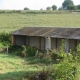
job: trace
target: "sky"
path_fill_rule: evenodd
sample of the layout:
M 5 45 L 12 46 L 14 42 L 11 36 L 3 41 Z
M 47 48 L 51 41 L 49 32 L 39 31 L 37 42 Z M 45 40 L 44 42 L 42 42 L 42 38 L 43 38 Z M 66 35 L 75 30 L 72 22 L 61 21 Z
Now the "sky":
M 26 7 L 27 7 L 31 10 L 40 10 L 41 8 L 45 10 L 47 6 L 48 8 L 48 6 L 51 7 L 52 5 L 56 5 L 58 8 L 62 6 L 62 3 L 65 1 L 63 0 L 0 0 L 0 10 L 23 10 L 25 6 Z M 80 4 L 80 0 L 72 0 L 76 6 L 77 5 Z

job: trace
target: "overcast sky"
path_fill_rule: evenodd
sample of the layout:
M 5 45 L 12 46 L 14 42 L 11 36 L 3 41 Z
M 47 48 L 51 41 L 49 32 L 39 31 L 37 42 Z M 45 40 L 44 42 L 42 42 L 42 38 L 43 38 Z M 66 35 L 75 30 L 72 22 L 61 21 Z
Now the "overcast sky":
M 51 7 L 53 5 L 57 5 L 57 7 L 63 6 L 62 5 L 62 4 L 64 0 L 0 0 L 0 9 L 3 10 L 9 10 L 7 9 L 12 10 L 23 10 L 25 6 L 26 7 L 27 7 L 32 10 L 40 10 L 42 7 L 42 9 L 46 9 L 46 7 L 50 6 Z M 73 0 L 74 4 L 76 5 L 80 4 L 80 0 Z

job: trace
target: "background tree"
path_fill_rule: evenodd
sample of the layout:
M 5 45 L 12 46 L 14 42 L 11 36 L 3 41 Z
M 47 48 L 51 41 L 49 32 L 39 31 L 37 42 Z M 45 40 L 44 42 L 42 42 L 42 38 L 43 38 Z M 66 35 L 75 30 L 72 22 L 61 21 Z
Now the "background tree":
M 74 5 L 73 1 L 71 0 L 64 0 L 64 2 L 62 4 L 63 8 L 66 9 L 67 9 L 67 8 L 70 4 L 71 6 Z
M 57 6 L 55 5 L 53 5 L 52 8 L 52 10 L 57 10 Z
M 47 7 L 46 10 L 51 10 L 51 7 Z
M 77 10 L 77 6 L 72 5 L 68 5 L 67 8 L 67 10 Z
M 77 6 L 78 10 L 80 10 L 80 4 L 78 5 Z
M 74 5 L 74 10 L 78 10 L 78 7 Z
M 25 7 L 24 10 L 31 10 L 27 7 Z

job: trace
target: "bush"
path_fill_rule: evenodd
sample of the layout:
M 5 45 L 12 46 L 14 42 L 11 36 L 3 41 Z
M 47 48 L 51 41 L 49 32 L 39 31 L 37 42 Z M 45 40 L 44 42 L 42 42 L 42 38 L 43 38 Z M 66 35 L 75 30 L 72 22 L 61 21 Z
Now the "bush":
M 57 61 L 58 57 L 58 52 L 55 50 L 53 50 L 49 53 L 51 53 L 51 56 L 52 60 Z
M 10 34 L 5 32 L 1 32 L 0 35 L 0 42 L 3 43 L 4 46 L 12 44 L 11 43 L 11 35 Z
M 53 79 L 55 76 L 56 80 L 75 80 L 75 75 L 77 72 L 77 68 L 75 64 L 74 63 L 62 62 L 62 63 L 54 65 L 53 67 L 53 71 L 54 71 L 52 74 Z
M 56 79 L 57 80 L 75 80 L 75 79 L 77 72 L 77 67 L 79 66 L 75 66 L 79 64 L 78 63 L 76 59 L 75 60 L 73 59 L 74 55 L 70 54 L 67 54 L 63 53 L 65 54 L 63 60 L 58 64 L 53 65 L 53 70 L 52 77 Z M 76 55 L 75 58 L 77 57 Z
M 26 55 L 30 57 L 35 56 L 37 49 L 38 48 L 32 47 L 27 47 L 26 54 Z
M 21 48 L 21 55 L 22 57 L 26 57 L 26 47 L 23 45 Z
M 19 56 L 24 57 L 30 57 L 35 56 L 37 49 L 34 47 L 27 47 L 23 45 L 22 46 L 12 45 L 9 47 L 9 53 Z
M 19 54 L 20 50 L 21 47 L 16 45 L 10 45 L 9 48 L 9 53 L 15 55 L 19 55 L 17 54 L 21 55 Z

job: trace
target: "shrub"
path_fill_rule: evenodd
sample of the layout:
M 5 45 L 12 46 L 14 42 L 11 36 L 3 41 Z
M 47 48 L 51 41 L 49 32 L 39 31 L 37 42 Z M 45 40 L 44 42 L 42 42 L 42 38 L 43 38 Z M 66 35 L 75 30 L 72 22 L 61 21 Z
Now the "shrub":
M 21 48 L 21 55 L 22 57 L 26 57 L 26 47 L 23 45 Z
M 57 61 L 58 57 L 58 54 L 57 50 L 51 50 L 50 54 L 51 52 L 51 56 L 52 60 Z
M 35 56 L 37 49 L 34 47 L 27 47 L 23 45 L 22 46 L 12 45 L 9 47 L 9 53 L 23 57 L 30 57 Z
M 75 80 L 76 75 L 78 70 L 77 69 L 78 66 L 75 66 L 79 64 L 78 63 L 76 59 L 75 60 L 73 59 L 74 55 L 70 54 L 67 54 L 63 53 L 65 54 L 63 60 L 58 64 L 53 65 L 53 71 L 52 76 L 54 79 L 54 76 L 56 80 Z M 76 55 L 75 58 L 77 57 Z
M 33 56 L 35 56 L 37 49 L 38 48 L 32 47 L 27 47 L 26 51 L 26 55 L 30 57 Z
M 16 45 L 10 45 L 9 48 L 9 53 L 15 55 L 19 55 L 17 54 L 21 55 L 19 54 L 20 50 L 21 47 Z
M 56 80 L 74 80 L 75 78 L 75 74 L 77 73 L 77 69 L 75 64 L 74 63 L 62 62 L 62 63 L 54 65 L 53 67 L 54 69 L 53 68 L 54 73 L 53 71 L 52 75 L 53 79 L 55 75 Z
M 10 34 L 5 32 L 1 32 L 0 35 L 0 42 L 3 43 L 4 46 L 12 44 L 11 43 L 11 35 Z

